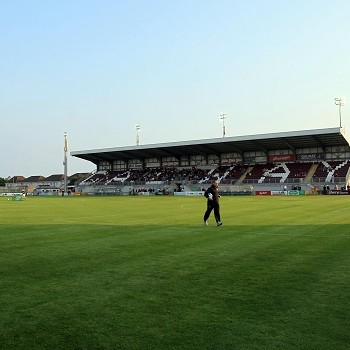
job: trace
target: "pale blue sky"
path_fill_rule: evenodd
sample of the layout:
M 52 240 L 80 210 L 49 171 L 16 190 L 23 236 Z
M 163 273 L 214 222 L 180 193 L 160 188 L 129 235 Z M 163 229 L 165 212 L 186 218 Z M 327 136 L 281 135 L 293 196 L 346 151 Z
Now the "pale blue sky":
M 221 137 L 223 128 L 219 118 L 220 112 L 227 112 L 227 136 L 254 134 L 333 127 L 339 126 L 338 110 L 333 101 L 334 97 L 350 97 L 350 48 L 348 41 L 350 30 L 350 0 L 294 0 L 194 1 L 138 0 L 56 0 L 10 1 L 0 0 L 0 82 L 1 148 L 0 177 L 40 175 L 46 176 L 63 172 L 63 134 L 67 130 L 70 151 L 134 145 L 136 141 L 135 123 L 141 124 L 140 139 L 143 144 Z M 95 169 L 92 163 L 69 157 L 69 174 Z M 342 126 L 350 128 L 349 120 L 350 107 L 344 102 Z

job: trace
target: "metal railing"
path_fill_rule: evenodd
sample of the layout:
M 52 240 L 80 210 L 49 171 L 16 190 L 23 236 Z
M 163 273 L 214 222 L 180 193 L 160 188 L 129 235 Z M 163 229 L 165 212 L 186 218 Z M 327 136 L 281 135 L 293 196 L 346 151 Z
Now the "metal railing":
M 329 182 L 327 182 L 328 183 L 332 184 L 335 183 L 339 184 L 340 183 L 346 183 L 346 177 L 333 177 L 331 181 Z M 322 183 L 326 183 L 326 182 L 326 177 L 314 177 L 311 179 L 311 183 L 313 184 Z
M 297 184 L 304 183 L 304 179 L 302 178 L 288 178 L 285 180 L 287 181 L 281 182 L 281 178 L 265 178 L 263 182 L 258 182 L 261 180 L 259 179 L 247 179 L 243 180 L 243 183 L 246 184 L 259 184 L 257 183 L 267 184 L 271 183 L 272 184 Z

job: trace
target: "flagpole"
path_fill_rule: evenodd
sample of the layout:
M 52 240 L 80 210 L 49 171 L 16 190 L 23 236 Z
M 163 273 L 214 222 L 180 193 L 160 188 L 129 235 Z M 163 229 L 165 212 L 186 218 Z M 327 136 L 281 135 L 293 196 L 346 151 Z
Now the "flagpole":
M 65 194 L 69 193 L 67 191 L 67 155 L 68 149 L 67 136 L 67 132 L 65 132 L 64 135 L 64 159 L 63 163 L 64 167 L 64 192 Z

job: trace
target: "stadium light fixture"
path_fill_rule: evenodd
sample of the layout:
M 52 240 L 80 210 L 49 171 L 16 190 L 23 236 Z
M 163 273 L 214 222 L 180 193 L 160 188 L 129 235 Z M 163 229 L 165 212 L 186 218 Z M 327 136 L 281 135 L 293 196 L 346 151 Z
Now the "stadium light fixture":
M 223 139 L 226 135 L 226 131 L 225 120 L 227 117 L 227 113 L 220 113 L 220 119 L 222 120 L 223 126 Z
M 335 104 L 336 105 L 337 105 L 339 109 L 339 113 L 340 129 L 342 126 L 342 120 L 341 109 L 343 105 L 344 107 L 344 99 L 342 98 L 334 98 Z
M 136 145 L 138 146 L 140 142 L 139 131 L 141 129 L 141 125 L 140 124 L 136 124 L 135 126 L 136 132 Z

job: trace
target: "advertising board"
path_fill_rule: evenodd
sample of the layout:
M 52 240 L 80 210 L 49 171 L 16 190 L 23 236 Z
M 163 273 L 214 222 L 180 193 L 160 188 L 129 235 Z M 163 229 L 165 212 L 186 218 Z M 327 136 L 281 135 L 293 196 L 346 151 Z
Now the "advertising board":
M 255 194 L 258 195 L 262 196 L 262 195 L 266 196 L 271 195 L 271 191 L 266 191 L 258 190 L 260 191 L 256 191 Z

